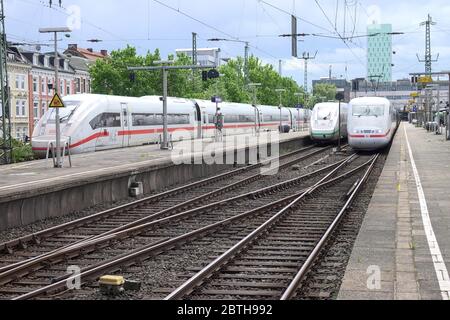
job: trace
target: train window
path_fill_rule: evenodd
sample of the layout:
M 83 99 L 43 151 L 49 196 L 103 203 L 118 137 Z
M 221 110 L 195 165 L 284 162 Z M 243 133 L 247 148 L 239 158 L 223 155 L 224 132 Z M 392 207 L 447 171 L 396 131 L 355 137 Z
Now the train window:
M 120 114 L 121 113 L 103 113 L 98 115 L 95 118 L 89 122 L 93 130 L 100 128 L 104 128 L 121 127 Z
M 360 116 L 367 117 L 377 117 L 384 116 L 385 111 L 385 107 L 381 105 L 376 106 L 376 105 L 372 106 L 353 106 L 353 116 L 362 117 Z
M 255 116 L 241 115 L 239 117 L 239 122 L 243 123 L 248 122 L 254 122 L 256 121 L 256 117 Z
M 163 126 L 163 114 L 133 114 L 132 116 L 133 126 Z M 171 125 L 190 124 L 190 116 L 187 114 L 168 114 L 168 124 Z

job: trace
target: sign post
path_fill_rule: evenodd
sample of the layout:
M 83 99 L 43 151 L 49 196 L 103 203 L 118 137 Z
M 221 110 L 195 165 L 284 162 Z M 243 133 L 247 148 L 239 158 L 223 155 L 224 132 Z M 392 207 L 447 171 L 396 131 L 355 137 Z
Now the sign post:
M 60 85 L 59 80 L 59 76 L 58 72 L 59 68 L 59 58 L 57 48 L 57 44 L 58 38 L 57 40 L 58 33 L 68 33 L 72 31 L 66 27 L 60 28 L 44 28 L 38 29 L 40 33 L 54 33 L 54 46 L 55 46 L 54 50 L 55 58 L 54 56 L 55 78 L 54 87 L 55 97 L 51 100 L 53 101 L 56 97 L 59 101 L 59 105 L 53 108 L 56 108 L 55 112 L 56 134 L 56 153 L 57 159 L 55 164 L 55 168 L 62 168 L 61 153 L 61 136 L 60 127 L 59 108 L 65 107 L 61 99 L 58 94 Z

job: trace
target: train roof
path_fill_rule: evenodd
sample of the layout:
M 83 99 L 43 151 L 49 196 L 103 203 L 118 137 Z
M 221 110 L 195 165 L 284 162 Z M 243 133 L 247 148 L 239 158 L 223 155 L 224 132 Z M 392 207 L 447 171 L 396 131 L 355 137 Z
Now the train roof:
M 381 97 L 363 97 L 359 98 L 356 98 L 350 101 L 350 105 L 357 104 L 377 104 L 390 105 L 390 101 L 388 99 Z

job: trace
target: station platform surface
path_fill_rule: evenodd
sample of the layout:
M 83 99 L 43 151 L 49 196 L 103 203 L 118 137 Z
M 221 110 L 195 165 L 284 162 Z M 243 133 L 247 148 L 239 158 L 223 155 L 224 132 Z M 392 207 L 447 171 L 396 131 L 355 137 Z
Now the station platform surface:
M 52 160 L 37 160 L 25 163 L 0 166 L 0 198 L 7 196 L 34 190 L 48 186 L 62 185 L 66 186 L 74 182 L 122 172 L 128 172 L 142 168 L 157 167 L 163 165 L 172 164 L 174 155 L 178 155 L 185 157 L 198 156 L 194 151 L 190 154 L 185 150 L 190 150 L 191 141 L 174 142 L 174 148 L 170 151 L 160 149 L 158 145 L 152 145 L 110 150 L 92 153 L 72 155 L 72 168 L 69 167 L 68 158 L 64 158 L 64 168 L 54 169 Z M 211 138 L 199 140 L 203 147 L 199 153 L 219 149 L 225 152 L 247 147 L 245 143 L 232 144 L 236 136 L 228 136 L 223 138 L 223 142 L 216 142 Z M 280 143 L 308 137 L 309 133 L 305 131 L 282 134 L 275 134 L 279 139 Z M 261 142 L 261 140 L 248 143 L 248 147 L 253 147 Z
M 402 123 L 395 138 L 384 168 L 353 250 L 339 294 L 339 300 L 450 300 L 450 280 L 448 271 L 450 267 L 450 141 L 445 141 L 444 136 L 428 132 L 422 128 L 418 128 L 408 123 Z

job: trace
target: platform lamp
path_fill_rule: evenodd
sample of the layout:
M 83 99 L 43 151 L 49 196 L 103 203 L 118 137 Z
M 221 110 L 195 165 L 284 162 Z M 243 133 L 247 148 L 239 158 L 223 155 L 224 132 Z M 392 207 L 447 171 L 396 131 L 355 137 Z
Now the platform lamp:
M 58 40 L 57 37 L 58 33 L 66 33 L 66 37 L 71 37 L 68 35 L 72 30 L 66 27 L 58 27 L 56 28 L 40 28 L 39 31 L 41 33 L 52 33 L 54 34 L 55 58 L 54 56 L 55 76 L 55 83 L 54 81 L 55 86 L 54 91 L 55 89 L 55 94 L 58 94 L 60 85 L 59 82 L 59 60 L 57 48 L 57 44 Z M 55 113 L 56 135 L 56 152 L 57 160 L 56 158 L 55 168 L 62 168 L 61 153 L 61 136 L 60 125 L 59 108 L 56 108 Z
M 341 101 L 344 100 L 345 96 L 344 93 L 344 89 L 337 89 L 336 98 L 339 102 L 338 117 L 338 147 L 337 151 L 340 152 L 341 150 L 341 109 Z
M 280 125 L 279 132 L 281 133 L 283 132 L 282 119 L 282 95 L 285 91 L 286 93 L 286 89 L 277 89 L 275 90 L 278 94 L 279 92 L 280 103 L 279 107 L 280 111 Z

